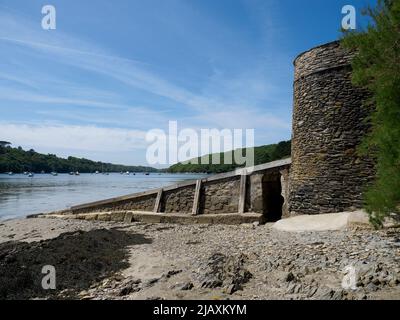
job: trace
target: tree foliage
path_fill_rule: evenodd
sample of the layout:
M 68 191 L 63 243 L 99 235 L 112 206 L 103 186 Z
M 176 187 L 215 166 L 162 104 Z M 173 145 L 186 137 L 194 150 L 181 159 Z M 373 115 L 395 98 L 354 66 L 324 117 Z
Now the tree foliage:
M 211 164 L 212 162 L 213 154 L 199 158 L 190 160 L 184 163 L 179 163 L 172 166 L 167 169 L 167 172 L 176 173 L 182 172 L 205 173 L 220 173 L 232 171 L 243 166 L 234 162 L 234 156 L 232 150 L 231 152 L 215 154 L 213 155 L 220 159 L 220 164 Z M 254 148 L 254 164 L 257 165 L 289 157 L 291 153 L 291 141 L 283 141 L 276 144 L 267 145 Z M 231 164 L 225 164 L 228 157 L 233 160 Z M 202 158 L 208 158 L 208 164 L 203 164 Z M 245 155 L 245 150 L 241 148 L 242 155 Z
M 7 141 L 0 141 L 0 147 L 5 147 L 9 145 L 11 145 L 11 143 Z
M 118 165 L 107 163 L 97 162 L 82 158 L 70 157 L 66 159 L 60 158 L 53 154 L 44 155 L 36 152 L 32 149 L 28 151 L 24 151 L 21 147 L 16 148 L 0 145 L 0 173 L 11 171 L 17 173 L 21 173 L 25 171 L 34 172 L 39 172 L 43 171 L 48 173 L 54 171 L 60 173 L 65 173 L 78 171 L 82 173 L 91 173 L 96 171 L 105 172 L 119 172 L 123 171 L 140 172 L 153 172 L 158 170 L 153 168 L 140 166 L 130 166 Z
M 377 226 L 381 226 L 384 218 L 390 215 L 399 218 L 400 210 L 399 206 L 400 202 L 400 0 L 379 0 L 375 8 L 367 8 L 364 13 L 370 17 L 372 21 L 368 27 L 360 32 L 344 32 L 343 43 L 345 48 L 356 50 L 357 54 L 352 62 L 354 84 L 368 89 L 372 94 L 371 101 L 365 101 L 374 104 L 374 110 L 369 120 L 372 126 L 371 132 L 366 137 L 360 149 L 361 154 L 373 157 L 377 162 L 375 182 L 366 191 L 364 195 L 365 201 L 365 207 L 369 214 L 372 222 Z

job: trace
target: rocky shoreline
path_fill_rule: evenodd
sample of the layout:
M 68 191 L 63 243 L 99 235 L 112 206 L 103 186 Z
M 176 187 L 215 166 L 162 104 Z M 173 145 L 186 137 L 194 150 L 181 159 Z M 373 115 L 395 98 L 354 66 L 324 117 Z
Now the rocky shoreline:
M 14 220 L 0 223 L 0 299 L 213 299 L 217 300 L 262 299 L 400 299 L 400 231 L 394 228 L 376 231 L 362 228 L 350 228 L 340 231 L 331 231 L 292 233 L 275 230 L 270 225 L 246 224 L 233 226 L 223 225 L 189 225 L 134 223 L 129 224 L 110 222 L 37 218 Z M 41 286 L 43 265 L 53 265 L 56 270 L 57 286 L 55 290 L 44 290 Z M 352 266 L 356 273 L 356 289 L 343 289 L 342 284 L 347 266 Z

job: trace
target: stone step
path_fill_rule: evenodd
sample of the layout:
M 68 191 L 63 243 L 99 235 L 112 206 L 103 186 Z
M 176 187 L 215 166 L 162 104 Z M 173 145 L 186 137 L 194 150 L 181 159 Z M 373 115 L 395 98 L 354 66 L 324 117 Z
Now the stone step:
M 134 222 L 156 223 L 199 224 L 222 224 L 233 225 L 257 222 L 262 223 L 264 222 L 264 215 L 257 213 L 248 213 L 240 214 L 236 213 L 226 214 L 209 214 L 195 215 L 179 213 L 158 213 L 138 211 L 122 211 L 118 212 L 98 212 L 83 214 L 45 215 L 37 216 L 40 217 L 70 219 L 78 219 L 90 221 L 112 221 L 129 223 Z

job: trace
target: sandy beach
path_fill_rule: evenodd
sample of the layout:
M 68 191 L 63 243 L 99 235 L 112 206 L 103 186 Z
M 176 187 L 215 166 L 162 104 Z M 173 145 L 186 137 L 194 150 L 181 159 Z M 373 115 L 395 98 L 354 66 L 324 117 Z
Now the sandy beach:
M 341 231 L 290 233 L 275 230 L 269 225 L 246 224 L 237 226 L 215 225 L 181 225 L 134 223 L 130 224 L 107 222 L 38 218 L 7 221 L 0 223 L 0 299 L 221 299 L 400 299 L 400 237 L 397 229 L 387 229 L 379 231 L 356 229 Z M 56 290 L 44 290 L 41 286 L 43 265 L 53 265 L 56 270 Z M 347 265 L 354 265 L 357 271 L 357 290 L 346 290 L 342 289 L 343 271 Z

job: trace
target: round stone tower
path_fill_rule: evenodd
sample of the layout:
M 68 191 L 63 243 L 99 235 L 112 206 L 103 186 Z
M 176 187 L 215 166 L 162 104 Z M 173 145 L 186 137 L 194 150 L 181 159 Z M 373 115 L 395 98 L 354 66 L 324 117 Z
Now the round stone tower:
M 353 54 L 342 49 L 340 43 L 336 41 L 312 49 L 299 55 L 295 60 L 294 100 L 292 146 L 292 162 L 290 176 L 289 210 L 291 215 L 330 213 L 352 210 L 362 207 L 362 193 L 366 185 L 374 177 L 374 163 L 369 159 L 358 157 L 356 150 L 363 137 L 367 133 L 369 126 L 365 119 L 370 113 L 370 108 L 363 106 L 363 101 L 368 92 L 355 87 L 351 83 L 351 70 L 350 61 Z

